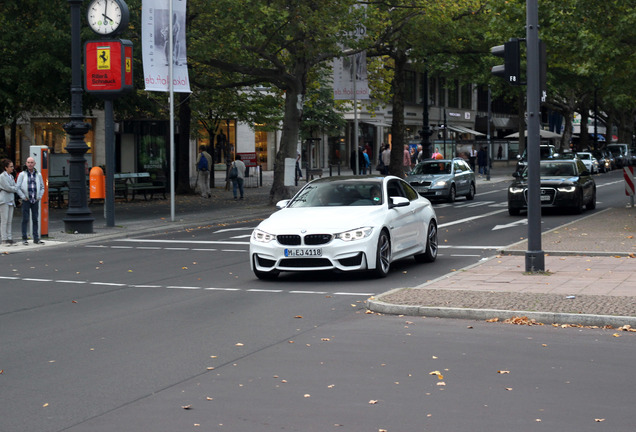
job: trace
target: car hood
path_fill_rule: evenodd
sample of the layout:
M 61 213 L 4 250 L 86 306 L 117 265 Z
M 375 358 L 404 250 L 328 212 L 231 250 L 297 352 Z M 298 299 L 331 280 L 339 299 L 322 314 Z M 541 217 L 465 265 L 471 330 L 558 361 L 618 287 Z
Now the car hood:
M 374 226 L 380 223 L 382 216 L 387 210 L 386 205 L 378 206 L 340 207 L 319 207 L 287 208 L 281 209 L 259 224 L 257 228 L 272 234 L 288 233 L 293 234 L 304 232 L 309 233 L 336 233 L 365 226 Z
M 450 179 L 452 175 L 442 175 L 424 174 L 419 175 L 411 175 L 407 176 L 405 180 L 410 183 L 415 182 L 423 182 L 427 181 L 429 182 L 442 181 L 446 181 Z
M 566 177 L 554 176 L 550 176 L 548 177 L 541 177 L 540 182 L 542 186 L 555 186 L 553 187 L 564 185 L 569 185 L 576 184 L 579 178 L 575 176 Z M 518 180 L 512 183 L 520 186 L 527 187 L 527 178 L 522 180 Z

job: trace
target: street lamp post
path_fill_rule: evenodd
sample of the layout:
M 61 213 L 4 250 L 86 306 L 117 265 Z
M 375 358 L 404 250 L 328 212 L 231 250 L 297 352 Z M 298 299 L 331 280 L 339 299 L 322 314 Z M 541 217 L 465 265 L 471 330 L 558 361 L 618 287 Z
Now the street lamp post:
M 84 0 L 68 0 L 71 11 L 71 45 L 72 67 L 71 98 L 71 109 L 70 122 L 64 125 L 64 129 L 69 136 L 69 141 L 66 149 L 70 155 L 69 164 L 69 188 L 68 209 L 64 220 L 66 232 L 92 233 L 94 219 L 90 210 L 87 205 L 86 171 L 86 161 L 84 156 L 88 149 L 84 139 L 85 134 L 90 130 L 91 126 L 85 122 L 82 110 L 82 88 L 81 49 L 80 30 L 81 26 L 80 7 Z

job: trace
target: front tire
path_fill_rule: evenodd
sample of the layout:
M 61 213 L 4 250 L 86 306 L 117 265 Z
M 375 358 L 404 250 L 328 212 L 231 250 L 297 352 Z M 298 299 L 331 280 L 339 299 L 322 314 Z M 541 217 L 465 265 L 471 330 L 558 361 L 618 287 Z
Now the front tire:
M 469 188 L 469 192 L 466 196 L 466 199 L 469 200 L 473 200 L 475 197 L 475 191 L 476 189 L 474 183 L 471 183 Z
M 424 253 L 414 255 L 416 262 L 425 263 L 435 262 L 438 252 L 438 232 L 436 223 L 434 220 L 430 220 L 429 226 L 427 234 L 427 238 L 426 249 Z
M 594 190 L 593 195 L 590 201 L 586 205 L 586 209 L 589 210 L 594 210 L 596 207 L 596 190 Z
M 508 212 L 510 216 L 516 216 L 520 215 L 520 210 L 521 209 L 517 208 L 508 207 Z
M 453 203 L 456 199 L 456 190 L 455 185 L 451 185 L 450 190 L 448 195 L 447 200 L 449 203 Z
M 382 278 L 387 276 L 389 272 L 391 260 L 391 248 L 390 239 L 386 231 L 383 230 L 380 234 L 378 241 L 376 252 L 376 267 L 373 272 L 374 275 L 379 278 Z

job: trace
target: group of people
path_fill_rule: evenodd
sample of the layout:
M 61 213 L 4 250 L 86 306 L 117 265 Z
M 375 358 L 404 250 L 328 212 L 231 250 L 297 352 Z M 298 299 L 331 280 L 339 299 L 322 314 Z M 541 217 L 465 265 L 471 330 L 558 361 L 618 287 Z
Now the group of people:
M 199 148 L 199 153 L 196 160 L 197 182 L 200 192 L 202 198 L 211 198 L 210 183 L 210 172 L 213 168 L 212 157 L 206 150 L 206 146 L 202 145 Z M 233 194 L 234 200 L 244 199 L 244 182 L 246 170 L 246 166 L 242 160 L 241 155 L 237 154 L 234 161 L 230 165 L 228 172 L 228 176 L 233 185 Z M 236 173 L 235 177 L 232 172 Z
M 16 206 L 16 193 L 20 199 L 22 212 L 22 241 L 24 245 L 28 245 L 28 233 L 29 219 L 32 223 L 33 244 L 43 244 L 40 238 L 38 226 L 39 214 L 39 204 L 43 196 L 45 188 L 42 176 L 35 168 L 35 158 L 28 157 L 25 166 L 16 179 L 14 173 L 14 163 L 8 159 L 3 159 L 0 165 L 2 169 L 0 176 L 0 234 L 3 245 L 13 245 L 12 225 L 14 210 Z

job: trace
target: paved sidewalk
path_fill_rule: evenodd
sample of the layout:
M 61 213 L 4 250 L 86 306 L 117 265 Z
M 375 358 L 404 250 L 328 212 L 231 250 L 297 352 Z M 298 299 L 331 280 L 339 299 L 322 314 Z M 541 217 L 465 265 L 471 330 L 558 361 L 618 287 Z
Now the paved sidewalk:
M 507 319 L 524 316 L 545 324 L 560 323 L 617 327 L 627 325 L 636 328 L 636 208 L 610 208 L 542 234 L 542 248 L 545 253 L 545 272 L 530 274 L 525 272 L 526 241 L 511 245 L 494 257 L 413 288 L 396 289 L 369 300 L 368 306 L 371 311 L 396 314 L 477 319 Z

